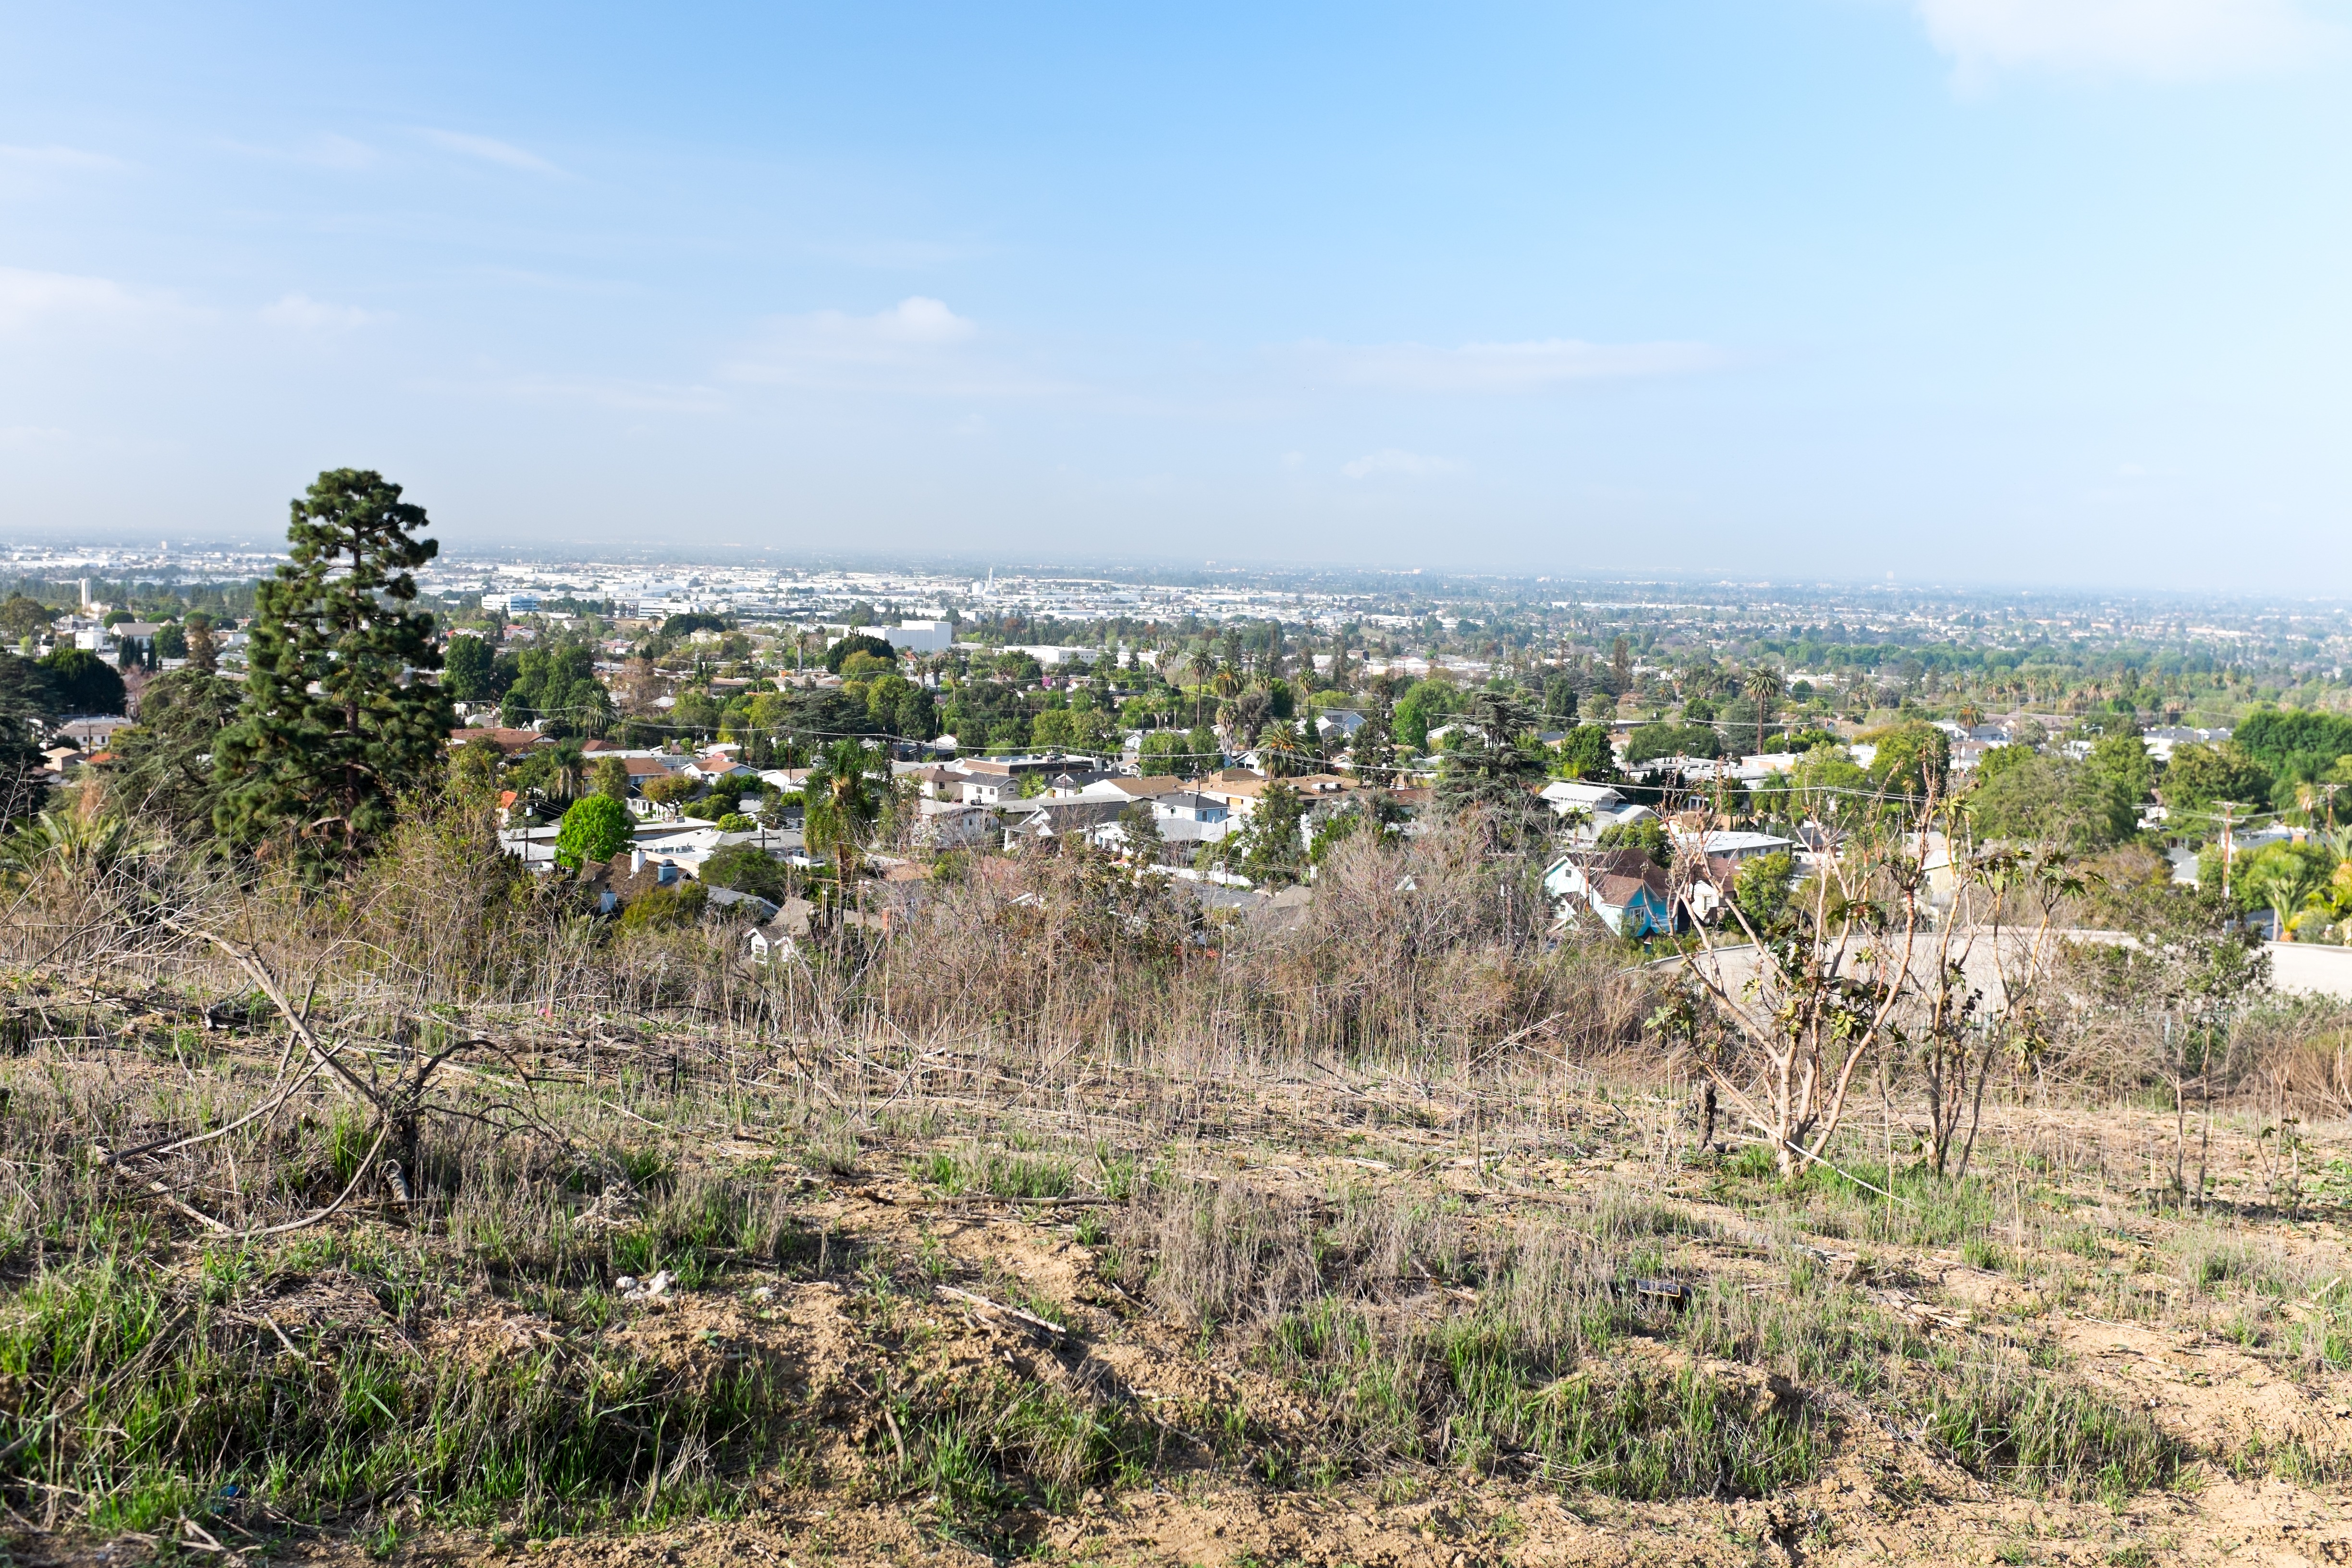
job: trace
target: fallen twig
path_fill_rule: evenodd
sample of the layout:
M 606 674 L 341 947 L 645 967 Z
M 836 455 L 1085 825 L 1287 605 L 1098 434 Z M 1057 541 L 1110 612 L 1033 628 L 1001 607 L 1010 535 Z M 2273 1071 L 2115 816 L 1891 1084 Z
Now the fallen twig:
M 1069 1338 L 1069 1331 L 1066 1328 L 1022 1309 L 1012 1307 L 960 1289 L 941 1284 L 935 1286 L 935 1290 L 941 1296 L 964 1302 L 1001 1315 L 1012 1318 L 1042 1331 L 1056 1338 Z

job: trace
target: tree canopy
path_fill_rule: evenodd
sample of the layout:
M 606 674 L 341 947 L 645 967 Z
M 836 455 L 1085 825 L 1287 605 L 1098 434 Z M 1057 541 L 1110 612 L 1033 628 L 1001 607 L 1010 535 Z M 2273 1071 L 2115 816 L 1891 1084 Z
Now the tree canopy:
M 58 714 L 121 714 L 127 707 L 127 689 L 120 672 L 92 651 L 77 647 L 58 649 L 37 661 L 46 673 L 53 709 Z
M 429 522 L 424 509 L 400 500 L 401 488 L 372 470 L 328 470 L 290 507 L 289 560 L 258 587 L 244 705 L 237 721 L 221 733 L 216 757 L 223 777 L 215 826 L 226 837 L 257 846 L 277 845 L 314 877 L 355 853 L 394 824 L 398 796 L 433 783 L 444 768 L 452 718 L 446 696 L 436 682 L 413 678 L 439 669 L 430 616 L 412 609 L 417 593 L 412 571 L 437 554 L 437 542 L 416 536 Z
M 862 652 L 882 660 L 895 661 L 896 652 L 886 639 L 861 633 L 851 633 L 832 645 L 826 651 L 824 664 L 829 672 L 839 674 L 852 656 Z
M 503 687 L 496 664 L 496 652 L 487 638 L 470 635 L 450 637 L 445 654 L 444 688 L 455 700 L 470 702 L 494 700 L 502 694 Z
M 634 824 L 625 805 L 602 793 L 584 795 L 573 801 L 561 821 L 555 852 L 557 863 L 568 869 L 578 869 L 583 865 L 608 861 L 626 848 L 634 839 Z

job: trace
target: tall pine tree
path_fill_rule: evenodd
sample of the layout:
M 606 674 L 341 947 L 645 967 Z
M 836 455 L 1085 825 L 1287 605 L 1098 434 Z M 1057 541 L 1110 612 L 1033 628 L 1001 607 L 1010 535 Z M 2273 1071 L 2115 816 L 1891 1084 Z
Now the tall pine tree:
M 235 840 L 292 858 L 313 880 L 356 855 L 394 823 L 399 795 L 431 784 L 444 767 L 453 719 L 446 696 L 428 675 L 441 666 L 429 615 L 412 609 L 416 591 L 412 571 L 437 554 L 437 542 L 415 536 L 428 523 L 424 509 L 400 501 L 401 489 L 372 470 L 327 470 L 291 508 L 290 560 L 257 588 L 245 700 L 238 721 L 220 734 L 216 752 L 223 784 L 215 815 L 215 830 Z

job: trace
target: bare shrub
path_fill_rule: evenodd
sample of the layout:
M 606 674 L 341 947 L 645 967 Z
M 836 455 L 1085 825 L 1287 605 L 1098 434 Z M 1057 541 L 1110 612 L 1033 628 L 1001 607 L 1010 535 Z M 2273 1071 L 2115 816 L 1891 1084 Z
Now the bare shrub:
M 1188 1183 L 1154 1190 L 1138 1236 L 1153 1256 L 1145 1293 L 1153 1304 L 1184 1324 L 1206 1328 L 1240 1321 L 1271 1320 L 1320 1292 L 1321 1276 L 1314 1253 L 1311 1216 L 1297 1201 L 1243 1182 L 1214 1184 Z

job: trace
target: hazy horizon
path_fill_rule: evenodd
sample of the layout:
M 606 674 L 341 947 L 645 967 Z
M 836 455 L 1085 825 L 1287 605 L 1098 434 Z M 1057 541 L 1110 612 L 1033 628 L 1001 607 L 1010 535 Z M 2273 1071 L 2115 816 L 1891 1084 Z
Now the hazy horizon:
M 0 106 L 0 538 L 276 541 L 289 500 L 322 467 L 374 467 L 405 485 L 452 551 L 770 549 L 800 556 L 1477 573 L 2040 585 L 2073 591 L 2337 593 L 2351 580 L 2347 170 L 2352 9 L 2339 0 L 1772 0 L 1663 8 L 1105 12 L 513 9 L 335 16 L 276 5 L 205 16 L 147 5 L 14 10 Z

